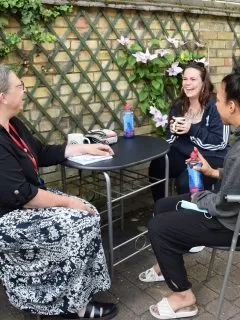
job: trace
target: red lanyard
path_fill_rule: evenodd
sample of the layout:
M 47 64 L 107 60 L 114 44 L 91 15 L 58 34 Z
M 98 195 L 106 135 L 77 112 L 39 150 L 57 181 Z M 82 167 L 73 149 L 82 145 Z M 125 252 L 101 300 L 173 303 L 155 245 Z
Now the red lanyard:
M 11 130 L 12 130 L 19 140 L 19 142 L 9 131 L 9 135 L 14 142 L 20 149 L 26 153 L 32 163 L 37 174 L 39 170 L 38 169 L 37 162 L 31 151 L 28 146 L 25 142 L 19 135 L 14 127 L 9 123 L 9 126 Z

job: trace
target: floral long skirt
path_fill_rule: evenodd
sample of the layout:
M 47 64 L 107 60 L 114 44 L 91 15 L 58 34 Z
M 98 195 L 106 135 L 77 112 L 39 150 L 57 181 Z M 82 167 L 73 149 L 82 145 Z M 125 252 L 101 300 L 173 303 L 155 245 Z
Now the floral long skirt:
M 11 304 L 20 309 L 44 315 L 55 315 L 63 313 L 74 313 L 85 307 L 93 294 L 109 289 L 110 281 L 101 240 L 100 229 L 100 217 L 97 211 L 95 215 L 83 211 L 59 207 L 52 208 L 15 210 L 0 218 L 0 276 Z

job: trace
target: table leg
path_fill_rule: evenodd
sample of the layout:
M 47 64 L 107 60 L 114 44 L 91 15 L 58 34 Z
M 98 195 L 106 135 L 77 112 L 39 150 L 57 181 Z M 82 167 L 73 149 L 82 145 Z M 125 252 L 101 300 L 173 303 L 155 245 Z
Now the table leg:
M 165 156 L 165 180 L 164 184 L 165 188 L 165 197 L 168 197 L 169 187 L 169 159 L 167 153 Z
M 120 201 L 120 209 L 121 225 L 121 230 L 125 229 L 124 228 L 124 201 L 122 198 Z M 122 196 L 123 192 L 123 174 L 121 169 L 120 171 L 120 193 Z
M 61 173 L 62 187 L 62 191 L 65 192 L 66 192 L 66 175 L 65 166 L 63 165 L 61 165 Z
M 106 183 L 107 199 L 107 204 L 108 224 L 108 234 L 109 240 L 108 238 L 109 252 L 109 268 L 111 280 L 113 277 L 114 268 L 113 266 L 114 262 L 113 251 L 113 232 L 112 213 L 112 196 L 111 183 L 109 175 L 107 172 L 103 172 L 105 179 Z

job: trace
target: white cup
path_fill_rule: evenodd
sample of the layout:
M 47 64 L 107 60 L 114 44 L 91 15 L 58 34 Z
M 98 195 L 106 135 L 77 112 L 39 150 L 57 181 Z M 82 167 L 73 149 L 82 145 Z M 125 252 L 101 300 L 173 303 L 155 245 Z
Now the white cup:
M 176 132 L 176 124 L 181 123 L 182 123 L 186 120 L 185 117 L 173 117 L 174 123 L 173 122 L 173 127 L 172 127 L 174 132 Z
M 91 143 L 90 140 L 81 133 L 72 133 L 68 134 L 67 144 L 68 143 L 69 144 L 84 144 L 85 142 L 89 144 Z

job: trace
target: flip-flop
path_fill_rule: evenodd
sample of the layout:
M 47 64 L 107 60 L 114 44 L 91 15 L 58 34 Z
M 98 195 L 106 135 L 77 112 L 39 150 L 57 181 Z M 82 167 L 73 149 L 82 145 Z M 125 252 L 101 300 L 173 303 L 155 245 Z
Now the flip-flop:
M 160 275 L 158 275 L 154 269 L 154 267 L 151 268 L 139 274 L 139 280 L 143 282 L 152 282 L 161 281 L 165 281 L 165 280 L 162 274 Z
M 157 306 L 158 311 L 156 313 L 155 309 L 154 311 L 155 305 L 150 306 L 149 310 L 153 317 L 154 317 L 158 319 L 174 319 L 187 317 L 191 317 L 195 316 L 198 312 L 198 309 L 196 305 L 194 305 L 180 309 L 174 312 L 169 303 L 167 298 L 163 298 L 160 302 L 158 302 L 156 306 Z

